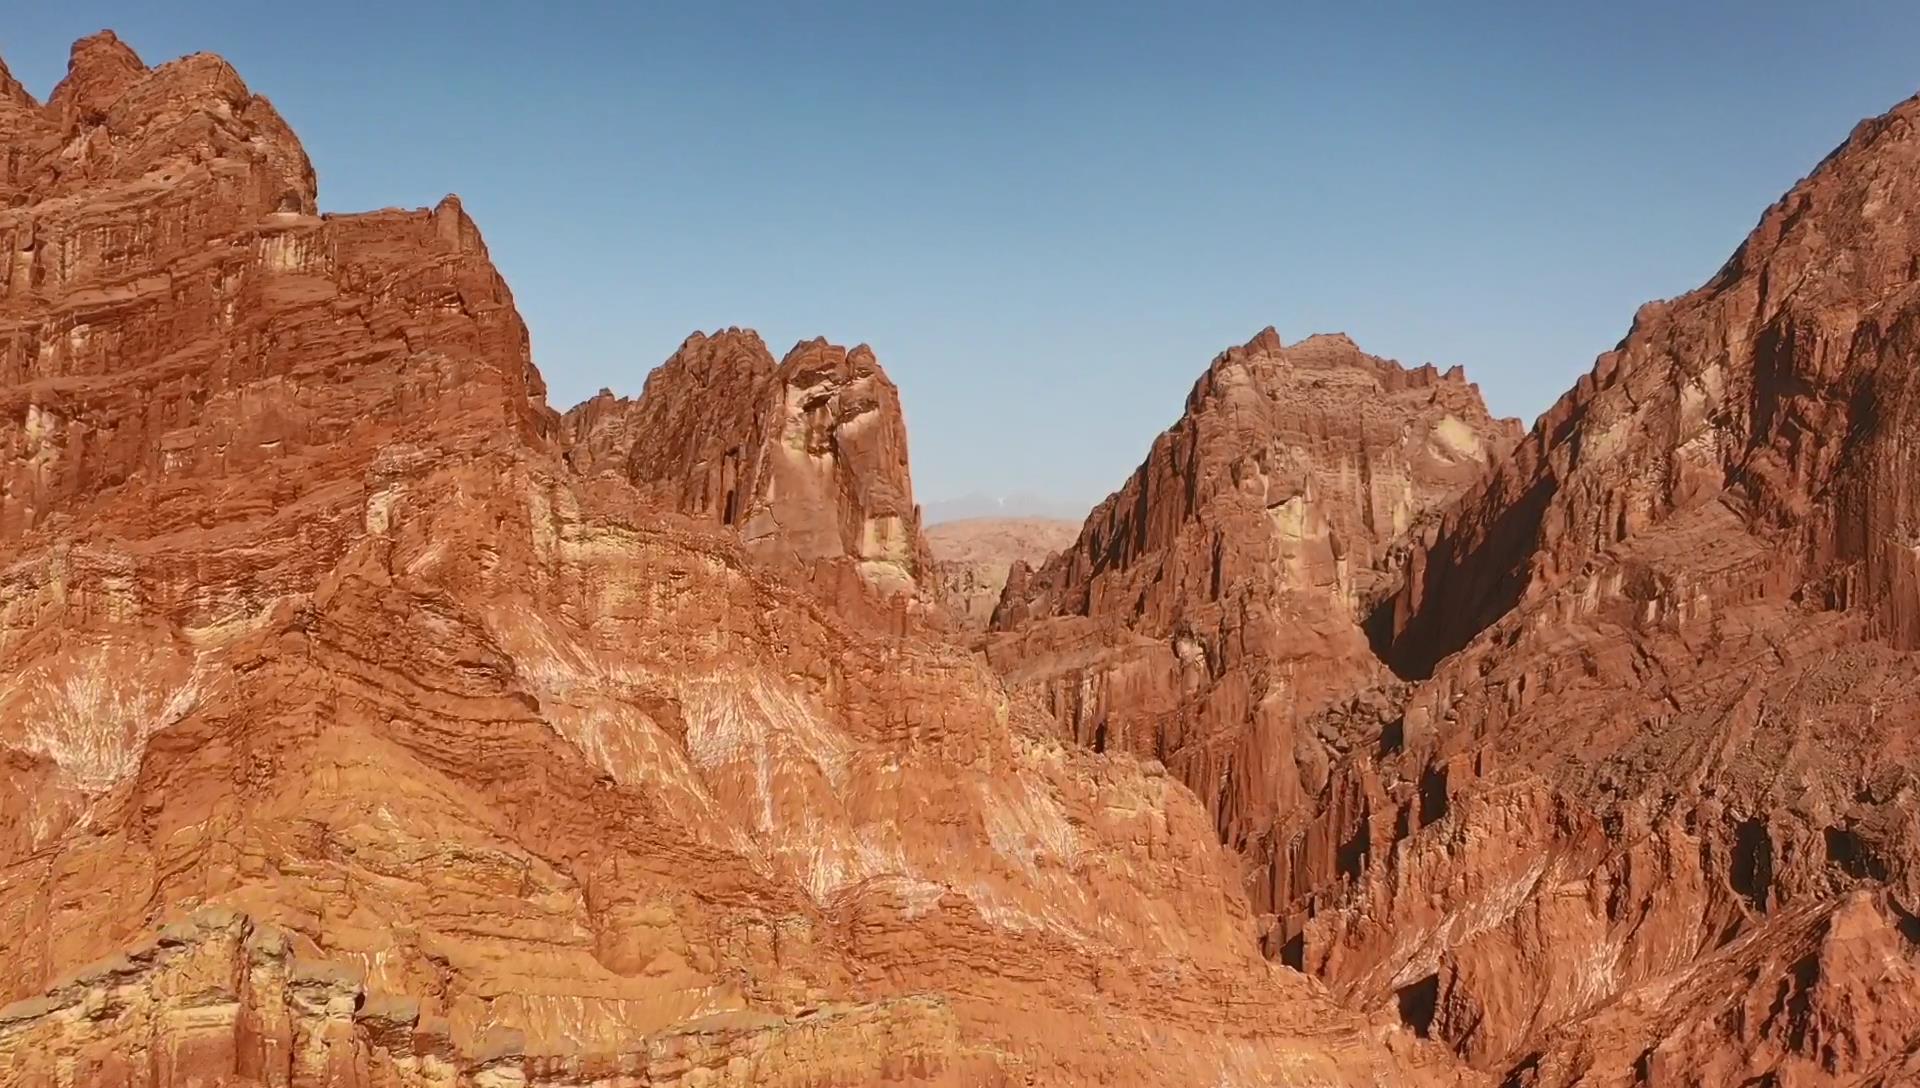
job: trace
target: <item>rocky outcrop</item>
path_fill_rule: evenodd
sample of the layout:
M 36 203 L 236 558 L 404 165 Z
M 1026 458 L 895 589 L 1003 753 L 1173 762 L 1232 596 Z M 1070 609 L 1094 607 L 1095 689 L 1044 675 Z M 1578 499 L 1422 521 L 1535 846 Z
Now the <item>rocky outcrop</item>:
M 461 1045 L 446 1018 L 423 1012 L 417 999 L 372 988 L 361 964 L 314 958 L 300 937 L 227 910 L 209 908 L 157 930 L 126 950 L 72 973 L 46 994 L 0 1008 L 0 1075 L 9 1084 L 233 1083 L 388 1088 L 408 1086 L 763 1085 L 896 1082 L 970 1084 L 994 1076 L 990 1062 L 954 1057 L 964 1046 L 939 1002 L 914 998 L 854 1007 L 822 1006 L 793 1017 L 718 1012 L 645 1037 L 623 1040 L 626 1050 L 593 1054 L 529 1055 L 523 1031 L 497 1027 Z
M 1630 332 L 1414 550 L 1405 587 L 1377 610 L 1373 629 L 1382 654 L 1413 686 L 1378 743 L 1341 764 L 1290 849 L 1294 862 L 1277 896 L 1285 956 L 1327 979 L 1354 1005 L 1388 1010 L 1515 1084 L 1904 1084 L 1920 1041 L 1907 981 L 1920 964 L 1913 738 L 1920 735 L 1915 615 L 1912 377 L 1920 340 L 1920 99 L 1867 123 L 1769 211 L 1724 269 L 1695 293 L 1641 309 Z
M 1134 477 L 1090 515 L 1073 546 L 1032 571 L 1016 567 L 993 619 L 990 658 L 1011 682 L 1039 694 L 1080 744 L 1155 757 L 1199 794 L 1224 838 L 1249 856 L 1258 907 L 1268 906 L 1270 853 L 1302 801 L 1326 789 L 1330 764 L 1356 741 L 1329 716 L 1336 709 L 1372 730 L 1390 704 L 1382 697 L 1354 705 L 1354 696 L 1392 681 L 1371 653 L 1360 620 L 1393 587 L 1408 538 L 1509 448 L 1518 425 L 1493 419 L 1459 370 L 1413 369 L 1364 354 L 1345 336 L 1317 336 L 1286 347 L 1271 329 L 1217 358 L 1192 390 L 1182 419 L 1160 436 Z
M 933 560 L 934 593 L 950 614 L 970 634 L 984 631 L 1002 594 L 1013 565 L 1018 562 L 1034 567 L 1073 543 L 1080 527 L 1076 522 L 1046 518 L 968 518 L 932 525 L 925 533 Z
M 805 565 L 849 563 L 863 582 L 885 595 L 913 592 L 931 565 L 913 497 L 899 392 L 864 344 L 848 350 L 819 339 L 797 344 L 777 366 L 756 333 L 730 328 L 710 337 L 697 333 L 649 377 L 641 397 L 625 401 L 606 392 L 566 413 L 563 432 L 570 462 L 583 472 L 613 471 L 633 484 L 651 503 L 735 528 L 756 557 Z
M 541 442 L 553 422 L 508 293 L 456 199 L 429 211 L 315 216 L 313 170 L 279 116 L 218 58 L 195 55 L 148 72 L 122 43 L 105 34 L 75 45 L 72 70 L 44 109 L 17 95 L 0 107 L 16 140 L 8 147 L 11 199 L 0 220 L 0 626 L 0 652 L 14 681 L 0 690 L 0 742 L 57 766 L 60 788 L 100 791 L 137 765 L 142 737 L 185 714 L 199 691 L 197 661 L 263 621 L 287 594 L 314 586 L 361 538 L 382 532 L 403 485 L 433 444 L 467 448 L 502 441 Z M 61 822 L 44 809 L 0 836 L 5 858 L 45 846 Z
M 852 622 L 796 563 L 848 564 L 877 582 L 922 569 L 893 391 L 865 351 L 802 344 L 742 401 L 678 376 L 764 373 L 746 340 L 690 345 L 627 415 L 602 402 L 561 419 L 546 409 L 523 326 L 474 226 L 451 198 L 433 210 L 316 216 L 307 159 L 270 108 L 217 59 L 198 56 L 150 70 L 104 37 L 76 47 L 72 75 L 44 108 L 6 83 L 8 205 L 0 222 L 0 676 L 0 1080 L 29 1084 L 1350 1084 L 1458 1082 L 1457 1064 L 1401 1026 L 1347 1013 L 1320 986 L 1259 956 L 1254 916 L 1193 795 L 1151 764 L 1062 743 L 1043 713 L 1007 693 L 978 659 L 943 642 Z

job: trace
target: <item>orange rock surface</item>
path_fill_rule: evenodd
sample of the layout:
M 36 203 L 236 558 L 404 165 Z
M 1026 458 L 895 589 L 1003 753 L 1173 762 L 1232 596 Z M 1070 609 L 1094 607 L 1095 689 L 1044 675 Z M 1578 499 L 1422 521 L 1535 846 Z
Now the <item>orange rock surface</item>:
M 611 470 L 635 486 L 644 502 L 738 529 L 750 553 L 761 559 L 853 570 L 864 584 L 886 596 L 914 592 L 931 564 L 912 493 L 904 422 L 897 390 L 865 344 L 848 350 L 819 339 L 797 344 L 777 366 L 756 333 L 732 328 L 710 337 L 697 333 L 649 377 L 641 397 L 627 401 L 605 392 L 568 412 L 562 422 L 570 465 L 588 475 Z
M 1208 395 L 1236 353 L 1222 357 L 1135 479 L 1090 520 L 1075 551 L 1010 584 L 995 619 L 994 662 L 1017 686 L 1038 688 L 1078 741 L 1155 752 L 1210 805 L 1224 839 L 1241 852 L 1255 908 L 1273 912 L 1269 952 L 1327 981 L 1354 1010 L 1393 1016 L 1509 1085 L 1892 1085 L 1920 1080 L 1920 886 L 1915 781 L 1920 683 L 1920 504 L 1913 496 L 1913 375 L 1920 344 L 1920 99 L 1865 124 L 1774 207 L 1720 273 L 1695 293 L 1643 308 L 1626 338 L 1516 445 L 1406 519 L 1371 518 L 1371 537 L 1346 529 L 1376 507 L 1365 491 L 1337 495 L 1315 550 L 1293 515 L 1260 532 L 1252 515 L 1275 490 L 1255 454 L 1278 436 L 1327 433 L 1267 419 L 1206 449 Z M 1301 459 L 1311 472 L 1352 480 L 1326 445 Z M 1377 572 L 1372 593 L 1347 580 L 1355 566 Z M 1240 356 L 1281 356 L 1270 337 Z
M 803 341 L 778 362 L 751 331 L 692 335 L 635 396 L 551 411 L 509 290 L 456 198 L 419 211 L 319 214 L 313 169 L 287 125 L 220 59 L 198 55 L 152 69 L 109 33 L 75 44 L 68 76 L 42 105 L 0 68 L 0 892 L 0 1084 L 46 1086 L 1154 1085 L 1887 1086 L 1920 1083 L 1920 399 L 1920 99 L 1865 124 L 1776 206 L 1709 284 L 1641 311 L 1625 339 L 1523 437 L 1456 371 L 1404 368 L 1330 335 L 1286 345 L 1270 330 L 1216 358 L 1135 474 L 1078 527 L 920 526 L 899 395 L 870 350 Z
M 1915 531 L 1913 374 L 1920 357 L 1920 99 L 1866 123 L 1775 206 L 1712 281 L 1687 296 L 1642 308 L 1630 331 L 1413 553 L 1408 581 L 1374 624 L 1385 658 L 1415 683 L 1393 746 L 1342 769 L 1315 817 L 1323 841 L 1365 840 L 1361 861 L 1345 878 L 1293 877 L 1298 957 L 1362 1008 L 1397 1004 L 1419 1027 L 1517 1084 L 1912 1084 L 1920 1020 L 1910 981 L 1920 964 L 1914 746 L 1920 735 Z
M 76 44 L 70 74 L 44 107 L 0 78 L 0 328 L 0 909 L 0 1084 L 327 1085 L 1355 1084 L 1459 1082 L 1458 1063 L 1393 1021 L 1346 1011 L 1317 983 L 1264 958 L 1237 874 L 1192 793 L 1150 764 L 1073 745 L 972 655 L 915 624 L 877 624 L 848 597 L 910 598 L 924 567 L 896 395 L 868 352 L 806 343 L 773 369 L 750 333 L 691 339 L 634 405 L 594 401 L 563 418 L 547 408 L 522 323 L 474 225 L 451 197 L 432 210 L 316 215 L 314 173 L 287 126 L 220 59 L 198 55 L 150 70 L 110 34 Z M 739 398 L 697 398 L 681 374 L 738 382 Z

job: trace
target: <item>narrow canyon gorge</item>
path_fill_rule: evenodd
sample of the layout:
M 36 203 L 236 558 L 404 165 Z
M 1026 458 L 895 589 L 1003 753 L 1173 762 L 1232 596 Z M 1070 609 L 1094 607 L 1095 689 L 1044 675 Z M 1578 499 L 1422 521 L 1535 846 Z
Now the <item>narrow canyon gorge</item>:
M 1465 372 L 1380 359 L 1337 332 L 1287 340 L 1270 327 L 1215 357 L 1134 472 L 1079 523 L 1008 519 L 922 524 L 900 392 L 871 348 L 805 340 L 778 356 L 750 329 L 692 333 L 666 361 L 608 360 L 630 395 L 553 409 L 508 284 L 456 196 L 425 209 L 322 213 L 313 164 L 282 116 L 215 55 L 151 66 L 106 31 L 74 44 L 66 76 L 42 103 L 0 66 L 0 1011 L 0 1084 L 39 1088 L 982 1085 L 1889 1086 L 1920 1083 L 1920 273 L 1920 98 L 1865 123 L 1778 202 L 1705 286 L 1637 312 L 1623 340 L 1531 427 L 1493 415 Z

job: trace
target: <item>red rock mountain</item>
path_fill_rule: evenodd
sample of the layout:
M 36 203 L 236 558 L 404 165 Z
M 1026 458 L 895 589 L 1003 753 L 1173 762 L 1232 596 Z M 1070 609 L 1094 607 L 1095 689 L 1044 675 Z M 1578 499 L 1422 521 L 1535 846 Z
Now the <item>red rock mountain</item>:
M 1224 838 L 1242 849 L 1256 904 L 1276 911 L 1270 949 L 1330 983 L 1352 1008 L 1394 1015 L 1510 1085 L 1892 1085 L 1920 1080 L 1915 785 L 1918 596 L 1910 386 L 1920 345 L 1920 100 L 1867 123 L 1773 209 L 1719 274 L 1696 293 L 1643 309 L 1628 336 L 1520 443 L 1436 520 L 1409 526 L 1404 580 L 1383 566 L 1390 593 L 1354 594 L 1391 681 L 1322 619 L 1336 609 L 1297 607 L 1281 651 L 1319 691 L 1272 741 L 1230 747 L 1268 726 L 1265 698 L 1209 714 L 1223 677 L 1212 616 L 1194 610 L 1216 592 L 1210 575 L 1271 561 L 1275 546 L 1259 533 L 1219 532 L 1172 563 L 1155 544 L 1209 493 L 1206 458 L 1168 456 L 1093 517 L 1077 551 L 1006 593 L 994 661 L 1017 683 L 1039 685 L 1080 740 L 1156 747 L 1214 809 Z M 1339 571 L 1330 533 L 1318 582 L 1340 588 Z M 1185 634 L 1187 687 L 1167 685 Z M 1222 734 L 1228 740 L 1203 760 L 1187 750 Z
M 1074 739 L 1097 750 L 1120 749 L 1159 760 L 1201 797 L 1223 837 L 1264 869 L 1305 799 L 1326 789 L 1330 764 L 1357 739 L 1326 716 L 1334 708 L 1376 732 L 1388 702 L 1353 697 L 1392 680 L 1370 650 L 1361 620 L 1392 586 L 1411 533 L 1477 480 L 1517 437 L 1517 423 L 1494 420 L 1460 370 L 1413 369 L 1364 354 L 1345 336 L 1317 336 L 1288 347 L 1270 330 L 1216 358 L 1189 395 L 1185 415 L 1159 438 L 1131 480 L 1091 514 L 1073 545 L 1033 572 L 1015 570 L 995 617 L 989 655 L 1013 684 L 1039 693 Z M 1253 879 L 1257 907 L 1270 905 L 1271 880 Z
M 1319 984 L 1264 959 L 1241 883 L 1192 793 L 1148 763 L 1063 742 L 1038 706 L 1010 695 L 977 657 L 920 632 L 858 623 L 820 568 L 896 588 L 923 570 L 894 393 L 867 352 L 804 344 L 775 368 L 749 333 L 692 339 L 632 405 L 597 400 L 563 418 L 548 410 L 510 294 L 457 200 L 430 210 L 317 215 L 313 171 L 285 123 L 219 59 L 200 55 L 151 69 L 105 33 L 75 45 L 70 73 L 44 107 L 0 78 L 0 329 L 0 925 L 0 1083 L 12 1085 L 1135 1085 L 1455 1083 L 1458 1063 L 1399 1024 L 1342 1009 Z
M 1261 533 L 1254 511 L 1274 508 L 1272 472 L 1251 454 L 1283 435 L 1327 433 L 1265 418 L 1206 454 L 1208 401 L 1237 353 L 1222 357 L 1135 479 L 1090 520 L 1076 549 L 1009 587 L 995 620 L 994 661 L 1015 684 L 1040 690 L 1078 741 L 1157 753 L 1210 804 L 1224 838 L 1241 851 L 1256 907 L 1275 912 L 1269 950 L 1330 983 L 1351 1008 L 1395 1016 L 1507 1085 L 1884 1085 L 1920 1083 L 1920 828 L 1914 744 L 1920 736 L 1920 504 L 1914 499 L 1914 375 L 1920 348 L 1920 99 L 1866 124 L 1773 208 L 1713 281 L 1684 298 L 1643 308 L 1623 342 L 1477 480 L 1453 476 L 1423 518 L 1383 519 L 1366 491 L 1336 493 L 1312 552 L 1292 512 Z M 1300 455 L 1308 474 L 1365 479 L 1325 445 Z M 1308 487 L 1280 487 L 1280 511 L 1309 510 Z M 1373 591 L 1348 581 L 1356 550 Z M 1269 338 L 1240 357 L 1283 354 Z M 1356 634 L 1362 613 L 1378 660 Z M 1240 420 L 1263 401 L 1243 393 Z

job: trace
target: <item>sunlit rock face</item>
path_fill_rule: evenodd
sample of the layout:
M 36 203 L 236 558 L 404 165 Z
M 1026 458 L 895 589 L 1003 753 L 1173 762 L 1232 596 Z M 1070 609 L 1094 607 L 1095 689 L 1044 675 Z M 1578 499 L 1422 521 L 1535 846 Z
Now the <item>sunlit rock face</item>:
M 1327 789 L 1330 764 L 1391 711 L 1393 678 L 1372 654 L 1361 621 L 1395 587 L 1412 536 L 1483 475 L 1519 436 L 1517 423 L 1493 419 L 1460 369 L 1410 368 L 1365 354 L 1346 336 L 1323 334 L 1286 346 L 1271 329 L 1216 358 L 1194 387 L 1181 418 L 1155 441 L 1147 459 L 1119 491 L 1091 513 L 1075 542 L 1034 570 L 1015 569 L 993 619 L 988 654 L 1012 684 L 1039 695 L 1078 743 L 1157 758 L 1201 797 L 1223 838 L 1246 855 L 1257 907 L 1270 909 L 1275 862 L 1305 801 Z
M 911 597 L 925 568 L 896 394 L 867 351 L 805 343 L 775 366 L 747 333 L 690 341 L 637 404 L 549 412 L 521 322 L 474 226 L 452 198 L 429 210 L 318 216 L 312 170 L 285 124 L 215 57 L 149 68 L 110 35 L 76 45 L 71 74 L 45 106 L 0 77 L 0 323 L 0 880 L 0 1083 L 44 1085 L 1138 1085 L 1459 1083 L 1459 1064 L 1391 1019 L 1351 1015 L 1315 983 L 1260 956 L 1256 921 L 1204 808 L 1157 766 L 1066 742 L 1047 715 L 905 609 L 892 626 L 847 601 Z
M 1483 1068 L 1508 1069 L 1518 1084 L 1905 1083 L 1920 1025 L 1903 981 L 1915 970 L 1914 700 L 1920 681 L 1913 629 L 1913 372 L 1920 359 L 1920 101 L 1867 122 L 1770 210 L 1717 275 L 1694 293 L 1642 308 L 1624 338 L 1412 552 L 1406 584 L 1376 611 L 1373 628 L 1383 657 L 1414 684 L 1396 729 L 1402 744 L 1370 766 L 1352 763 L 1336 795 L 1367 799 L 1322 806 L 1319 838 L 1338 843 L 1366 831 L 1366 855 L 1342 881 L 1297 881 L 1289 920 L 1295 957 L 1361 1006 L 1400 1006 Z
M 1351 1007 L 1391 1014 L 1513 1085 L 1909 1083 L 1920 1021 L 1906 981 L 1916 969 L 1915 693 L 1911 375 L 1920 356 L 1920 101 L 1866 123 L 1773 208 L 1719 273 L 1697 292 L 1642 308 L 1625 339 L 1442 516 L 1414 533 L 1403 579 L 1369 614 L 1371 643 L 1398 677 L 1370 694 L 1381 723 L 1331 762 L 1271 867 L 1272 954 L 1326 980 Z
M 1402 501 L 1420 462 L 1382 457 L 1368 440 L 1364 474 L 1328 435 L 1361 434 L 1388 392 L 1306 427 L 1260 406 L 1323 398 L 1332 381 L 1262 399 L 1259 363 L 1296 352 L 1267 337 L 1221 357 L 1133 481 L 1093 515 L 1074 549 L 1010 580 L 988 643 L 993 662 L 1016 687 L 1034 690 L 1080 744 L 1153 753 L 1196 790 L 1241 858 L 1270 956 L 1324 979 L 1350 1009 L 1394 1018 L 1508 1085 L 1902 1084 L 1919 1077 L 1920 1009 L 1909 995 L 1919 960 L 1914 738 L 1919 737 L 1912 383 L 1920 343 L 1920 100 L 1865 123 L 1772 209 L 1720 272 L 1697 292 L 1642 308 L 1625 339 L 1521 439 L 1429 418 L 1387 432 L 1471 462 L 1427 504 Z M 1276 459 L 1246 452 L 1295 450 L 1302 484 L 1274 489 Z M 1328 487 L 1357 475 L 1386 487 Z
M 563 422 L 571 463 L 584 473 L 609 472 L 622 476 L 652 503 L 737 529 L 750 552 L 763 560 L 785 560 L 811 570 L 846 568 L 880 596 L 913 595 L 929 571 L 929 558 L 913 496 L 900 394 L 865 345 L 846 350 L 820 339 L 799 343 L 777 365 L 759 337 L 750 330 L 728 329 L 710 336 L 695 333 L 672 357 L 649 375 L 641 397 L 630 400 L 604 393 L 568 412 Z

